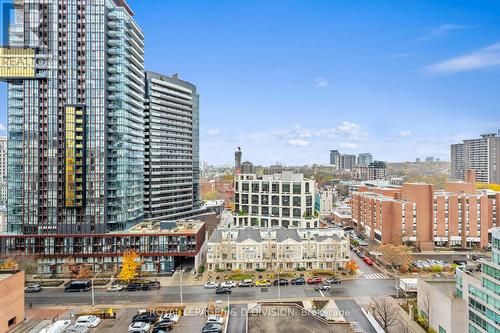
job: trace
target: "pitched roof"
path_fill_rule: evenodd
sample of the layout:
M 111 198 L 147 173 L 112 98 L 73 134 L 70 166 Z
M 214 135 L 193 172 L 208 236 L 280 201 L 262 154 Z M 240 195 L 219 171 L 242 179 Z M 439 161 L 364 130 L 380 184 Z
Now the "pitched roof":
M 298 233 L 297 229 L 280 228 L 276 230 L 276 238 L 277 242 L 281 242 L 287 239 L 291 239 L 297 241 L 297 242 L 301 242 L 301 238 Z
M 222 239 L 222 230 L 218 229 L 214 229 L 210 237 L 209 242 L 214 242 L 216 243 L 221 241 Z
M 241 242 L 248 239 L 251 239 L 257 242 L 261 242 L 262 240 L 260 232 L 260 230 L 255 228 L 247 227 L 246 228 L 240 229 L 238 231 L 237 242 Z
M 315 234 L 314 237 L 315 238 L 317 242 L 322 242 L 327 239 L 333 239 L 335 241 L 340 241 L 341 239 L 336 235 L 326 236 L 322 236 Z

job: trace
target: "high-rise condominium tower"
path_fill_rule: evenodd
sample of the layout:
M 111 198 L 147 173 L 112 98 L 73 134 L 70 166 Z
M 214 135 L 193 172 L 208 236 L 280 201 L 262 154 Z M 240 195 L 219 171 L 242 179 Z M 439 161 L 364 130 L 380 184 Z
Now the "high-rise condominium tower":
M 500 135 L 493 134 L 482 134 L 481 138 L 464 140 L 463 143 L 451 145 L 451 173 L 453 178 L 458 179 L 465 180 L 465 171 L 471 169 L 475 171 L 477 181 L 484 183 L 500 183 Z
M 145 143 L 145 191 L 144 196 L 145 216 L 152 220 L 171 220 L 191 216 L 198 210 L 200 202 L 199 171 L 199 97 L 195 86 L 188 82 L 178 79 L 177 74 L 172 77 L 146 71 Z
M 100 233 L 112 230 L 122 230 L 140 221 L 143 217 L 144 147 L 144 56 L 143 34 L 133 19 L 133 13 L 123 0 L 68 0 L 62 1 L 27 0 L 15 2 L 15 20 L 10 27 L 10 47 L 31 49 L 46 60 L 46 70 L 34 80 L 10 80 L 8 87 L 8 232 L 27 234 L 59 234 Z

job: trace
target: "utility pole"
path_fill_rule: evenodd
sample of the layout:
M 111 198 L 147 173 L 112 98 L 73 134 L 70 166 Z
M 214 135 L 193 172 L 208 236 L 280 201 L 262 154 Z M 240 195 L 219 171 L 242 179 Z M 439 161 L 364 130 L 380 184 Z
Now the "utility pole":
M 184 270 L 183 267 L 180 271 L 180 301 L 182 305 L 183 301 L 183 288 L 182 284 L 183 280 L 182 281 L 183 271 Z

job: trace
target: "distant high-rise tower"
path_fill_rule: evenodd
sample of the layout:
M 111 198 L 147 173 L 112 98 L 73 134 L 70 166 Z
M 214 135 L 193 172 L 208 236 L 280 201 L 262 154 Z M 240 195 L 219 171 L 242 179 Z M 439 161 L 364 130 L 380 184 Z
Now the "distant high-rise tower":
M 458 179 L 465 180 L 465 171 L 471 169 L 475 171 L 477 181 L 484 183 L 500 183 L 500 135 L 492 133 L 480 135 L 482 138 L 465 140 L 460 144 L 455 144 L 451 145 L 451 174 L 453 178 Z
M 172 220 L 191 216 L 200 204 L 199 172 L 199 97 L 195 86 L 188 82 L 181 80 L 176 76 L 172 77 L 146 71 L 145 143 L 145 181 L 144 198 L 145 216 L 152 220 Z
M 373 161 L 373 157 L 371 153 L 360 153 L 358 156 L 357 161 L 357 165 L 360 166 L 366 166 L 370 165 Z
M 337 150 L 330 150 L 330 165 L 334 165 L 338 167 L 339 167 L 340 161 L 340 157 L 341 155 L 339 151 Z
M 35 78 L 24 80 L 9 80 L 8 88 L 8 232 L 27 234 L 68 234 L 95 233 L 124 229 L 137 223 L 143 218 L 144 98 L 144 36 L 133 18 L 133 13 L 123 0 L 90 1 L 78 0 L 53 1 L 41 0 L 15 1 L 15 21 L 9 26 L 11 48 L 23 48 L 49 61 L 45 71 Z
M 1 135 L 0 140 L 0 206 L 7 205 L 7 137 Z
M 241 171 L 241 166 L 242 152 L 240 147 L 238 147 L 238 149 L 235 153 L 235 173 L 240 173 Z

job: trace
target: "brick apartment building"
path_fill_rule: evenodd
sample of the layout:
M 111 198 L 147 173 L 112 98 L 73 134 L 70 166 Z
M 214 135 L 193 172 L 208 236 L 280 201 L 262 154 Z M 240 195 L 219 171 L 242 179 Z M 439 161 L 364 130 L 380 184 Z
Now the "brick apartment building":
M 402 187 L 380 188 L 359 187 L 358 191 L 352 193 L 352 225 L 369 238 L 381 243 L 392 243 L 409 242 L 413 243 L 422 250 L 432 250 L 436 246 L 442 246 L 468 248 L 477 246 L 482 247 L 487 247 L 489 242 L 489 231 L 494 227 L 500 225 L 500 192 L 486 191 L 476 191 L 474 172 L 468 172 L 467 181 L 453 182 L 446 183 L 444 191 L 436 191 L 433 184 L 413 183 L 405 183 Z
M 203 181 L 201 184 L 201 198 L 205 198 L 206 194 L 213 192 L 218 192 L 218 198 L 224 200 L 225 208 L 229 208 L 234 201 L 235 191 L 233 185 L 233 180 L 211 180 L 209 181 Z

